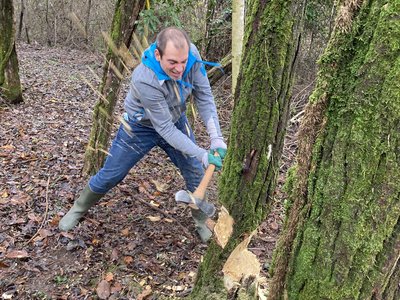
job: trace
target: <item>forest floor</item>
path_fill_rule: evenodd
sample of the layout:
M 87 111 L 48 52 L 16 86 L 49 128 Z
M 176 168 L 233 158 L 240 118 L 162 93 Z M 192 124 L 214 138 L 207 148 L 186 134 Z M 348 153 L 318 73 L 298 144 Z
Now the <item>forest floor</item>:
M 87 182 L 88 177 L 82 174 L 84 152 L 91 126 L 91 111 L 97 99 L 96 94 L 86 82 L 98 87 L 102 71 L 103 59 L 96 55 L 69 49 L 50 49 L 37 46 L 19 45 L 18 50 L 25 103 L 14 106 L 1 105 L 0 112 L 0 289 L 2 299 L 97 299 L 97 294 L 110 294 L 109 299 L 157 299 L 164 295 L 168 297 L 184 297 L 190 293 L 199 263 L 207 248 L 197 236 L 187 208 L 175 206 L 174 193 L 184 187 L 183 179 L 163 152 L 155 149 L 134 168 L 121 184 L 108 193 L 98 205 L 91 209 L 85 218 L 73 231 L 66 233 L 60 232 L 57 227 L 60 219 L 72 205 L 75 198 Z M 249 250 L 257 255 L 263 267 L 260 275 L 268 278 L 268 267 L 283 218 L 282 194 L 278 188 L 271 212 L 249 245 Z M 225 78 L 215 85 L 214 90 L 224 133 L 228 136 L 230 113 L 232 109 L 229 78 Z M 281 185 L 285 171 L 293 158 L 295 142 L 291 141 L 286 143 L 279 184 Z M 200 145 L 206 146 L 206 136 L 199 121 L 193 127 Z M 211 200 L 219 207 L 215 178 L 210 188 Z M 122 89 L 116 116 L 122 112 L 122 104 L 126 89 L 126 83 Z M 115 121 L 113 135 L 119 124 Z

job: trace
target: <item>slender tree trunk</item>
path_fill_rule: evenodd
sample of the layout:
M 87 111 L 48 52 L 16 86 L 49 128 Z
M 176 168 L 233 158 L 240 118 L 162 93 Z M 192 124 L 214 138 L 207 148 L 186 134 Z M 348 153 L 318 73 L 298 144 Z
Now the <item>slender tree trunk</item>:
M 228 151 L 219 187 L 219 200 L 228 210 L 235 221 L 233 234 L 224 250 L 215 243 L 211 242 L 199 269 L 192 297 L 194 299 L 224 299 L 224 288 L 220 274 L 223 264 L 236 245 L 247 235 L 257 228 L 268 213 L 274 191 L 289 110 L 290 89 L 293 75 L 293 69 L 299 42 L 299 28 L 304 8 L 304 0 L 292 0 L 266 1 L 250 0 L 246 2 L 246 20 L 252 21 L 246 22 L 242 60 L 235 97 L 235 105 L 232 120 Z
M 58 45 L 57 44 L 57 16 L 55 13 L 54 18 L 54 46 Z
M 201 45 L 199 45 L 201 55 L 204 59 L 206 57 L 208 45 L 210 41 L 209 42 L 210 34 L 210 26 L 213 19 L 214 14 L 216 5 L 216 0 L 206 0 L 206 5 L 207 9 L 206 12 L 205 33 L 201 42 Z
M 25 31 L 26 41 L 28 44 L 32 43 L 30 41 L 29 30 L 27 26 L 25 26 Z
M 22 33 L 23 29 L 23 20 L 24 16 L 25 8 L 24 0 L 21 0 L 21 9 L 19 18 L 18 35 L 18 40 L 22 39 L 21 38 Z
M 68 22 L 69 31 L 68 40 L 73 39 L 74 36 L 72 32 L 73 30 L 73 23 L 71 18 L 69 18 L 69 24 Z M 70 3 L 69 11 L 68 14 L 72 13 L 74 11 L 73 8 L 74 0 L 71 0 Z
M 96 173 L 103 164 L 108 145 L 113 118 L 113 112 L 118 98 L 121 80 L 112 69 L 114 65 L 122 74 L 124 69 L 118 54 L 113 52 L 109 47 L 106 58 L 106 62 L 103 73 L 103 78 L 100 91 L 103 96 L 99 98 L 94 108 L 93 115 L 93 123 L 90 135 L 89 142 L 85 155 L 85 159 L 84 172 L 90 174 Z M 129 49 L 133 33 L 136 27 L 135 21 L 138 19 L 140 13 L 144 7 L 145 0 L 118 0 L 116 6 L 111 29 L 111 36 L 115 45 L 119 49 L 123 43 Z
M 0 80 L 0 96 L 4 98 L 6 102 L 15 103 L 23 102 L 19 73 L 19 69 L 15 43 L 14 9 L 12 0 L 4 0 L 0 2 Z
M 239 73 L 240 65 L 242 51 L 244 28 L 244 10 L 245 0 L 233 0 L 232 5 L 232 91 L 234 95 L 237 79 Z
M 45 17 L 46 26 L 47 42 L 48 46 L 51 46 L 51 28 L 49 20 L 49 0 L 46 0 L 46 4 Z
M 86 17 L 85 30 L 85 40 L 86 44 L 87 44 L 89 40 L 89 36 L 90 20 L 90 14 L 92 5 L 92 1 L 90 0 L 88 0 L 88 5 L 86 13 Z
M 202 56 L 210 60 L 214 60 L 217 52 L 217 58 L 224 56 L 231 50 L 229 46 L 228 51 L 224 51 L 221 55 L 221 50 L 225 49 L 226 43 L 221 38 L 225 29 L 223 25 L 230 23 L 231 15 L 228 11 L 223 14 L 224 8 L 230 8 L 231 4 L 231 1 L 223 0 L 209 0 L 208 3 L 206 18 L 207 19 L 204 42 L 202 48 Z M 218 21 L 216 20 L 220 12 L 221 14 Z M 229 40 L 228 43 L 232 43 Z
M 342 1 L 334 30 L 328 46 L 320 61 L 320 70 L 316 87 L 305 113 L 299 136 L 298 163 L 291 176 L 290 208 L 285 228 L 276 251 L 269 299 L 400 299 L 400 270 L 399 266 L 400 250 L 400 60 L 400 0 L 359 0 L 355 1 Z

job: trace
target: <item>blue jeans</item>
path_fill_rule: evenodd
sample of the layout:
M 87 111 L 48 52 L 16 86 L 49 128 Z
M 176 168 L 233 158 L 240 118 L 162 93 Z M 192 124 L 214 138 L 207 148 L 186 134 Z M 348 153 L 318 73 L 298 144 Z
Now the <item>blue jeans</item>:
M 132 129 L 129 135 L 125 130 L 123 125 L 121 124 L 112 145 L 103 167 L 90 179 L 89 184 L 90 189 L 95 193 L 104 194 L 114 187 L 123 180 L 133 166 L 146 154 L 155 146 L 158 146 L 164 150 L 173 162 L 179 169 L 185 181 L 188 190 L 193 192 L 199 184 L 204 174 L 202 164 L 195 157 L 189 157 L 171 146 L 152 128 L 141 125 L 134 120 L 130 119 L 128 123 Z M 194 143 L 195 141 L 193 133 L 188 123 L 186 116 L 182 115 L 175 125 L 178 129 L 188 136 Z M 186 128 L 189 128 L 190 133 L 189 136 Z

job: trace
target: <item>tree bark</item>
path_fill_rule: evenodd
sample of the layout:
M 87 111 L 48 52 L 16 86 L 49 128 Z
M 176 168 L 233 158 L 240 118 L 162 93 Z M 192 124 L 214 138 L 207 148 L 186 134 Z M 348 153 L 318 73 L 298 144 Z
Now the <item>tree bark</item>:
M 92 2 L 91 0 L 88 0 L 88 5 L 86 13 L 86 17 L 85 30 L 85 40 L 86 44 L 87 44 L 89 40 L 89 36 L 90 20 L 90 14 L 91 10 Z
M 15 43 L 15 35 L 14 12 L 13 4 L 12 0 L 4 0 L 0 2 L 0 80 L 0 96 L 4 98 L 6 102 L 13 103 L 18 103 L 23 101 L 22 93 L 19 75 L 19 69 Z
M 84 172 L 88 174 L 95 174 L 103 164 L 108 145 L 113 118 L 113 112 L 118 98 L 121 81 L 111 66 L 115 66 L 118 71 L 122 74 L 124 70 L 123 65 L 119 57 L 118 53 L 114 53 L 110 47 L 107 54 L 103 73 L 103 77 L 100 91 L 103 96 L 99 98 L 94 108 L 93 117 L 93 123 L 88 144 L 85 155 Z M 111 28 L 111 37 L 118 50 L 123 43 L 128 50 L 131 43 L 133 33 L 136 27 L 136 22 L 142 9 L 144 8 L 145 0 L 118 0 L 116 4 L 115 11 Z
M 24 0 L 21 0 L 21 9 L 19 18 L 18 35 L 18 39 L 21 39 L 21 37 L 23 29 L 23 21 L 25 9 L 25 5 Z
M 52 45 L 51 40 L 52 31 L 52 27 L 50 23 L 49 16 L 49 0 L 46 0 L 46 4 L 45 19 L 46 23 L 47 41 L 47 45 L 50 46 Z
M 230 47 L 225 47 L 231 43 L 231 41 L 224 40 L 223 37 L 229 36 L 230 32 L 226 32 L 231 29 L 231 24 L 230 20 L 232 15 L 227 9 L 225 13 L 221 13 L 224 11 L 224 8 L 230 8 L 232 2 L 225 0 L 209 0 L 207 4 L 206 21 L 206 25 L 204 39 L 201 45 L 201 54 L 203 58 L 213 61 L 227 55 L 228 52 L 231 51 Z
M 232 93 L 234 94 L 236 88 L 237 78 L 239 73 L 240 67 L 241 58 L 243 41 L 244 27 L 244 10 L 245 0 L 234 0 L 232 3 Z
M 295 59 L 299 43 L 299 27 L 304 11 L 304 0 L 285 1 L 265 1 L 251 0 L 246 2 L 246 23 L 244 36 L 242 61 L 238 79 L 228 152 L 224 163 L 224 167 L 219 187 L 219 200 L 228 210 L 235 221 L 233 234 L 224 250 L 212 240 L 199 269 L 194 289 L 192 295 L 192 299 L 222 299 L 227 297 L 220 274 L 223 265 L 229 255 L 243 237 L 251 233 L 262 222 L 269 210 L 275 187 L 285 131 L 289 113 L 289 99 Z
M 307 107 L 299 134 L 299 146 L 296 166 L 291 175 L 289 210 L 284 231 L 279 241 L 275 255 L 272 280 L 269 299 L 399 299 L 400 215 L 400 83 L 400 25 L 400 1 L 372 0 L 343 1 L 330 42 L 320 61 L 320 70 L 315 90 Z

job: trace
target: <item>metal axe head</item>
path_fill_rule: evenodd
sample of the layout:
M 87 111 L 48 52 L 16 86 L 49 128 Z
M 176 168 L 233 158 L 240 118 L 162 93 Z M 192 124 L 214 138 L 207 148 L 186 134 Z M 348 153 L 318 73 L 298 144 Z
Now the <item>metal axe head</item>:
M 209 217 L 213 216 L 216 210 L 214 205 L 213 204 L 198 198 L 194 197 L 192 193 L 189 192 L 184 190 L 180 190 L 175 194 L 175 198 L 176 202 L 180 203 L 193 204 L 199 209 L 203 212 Z

